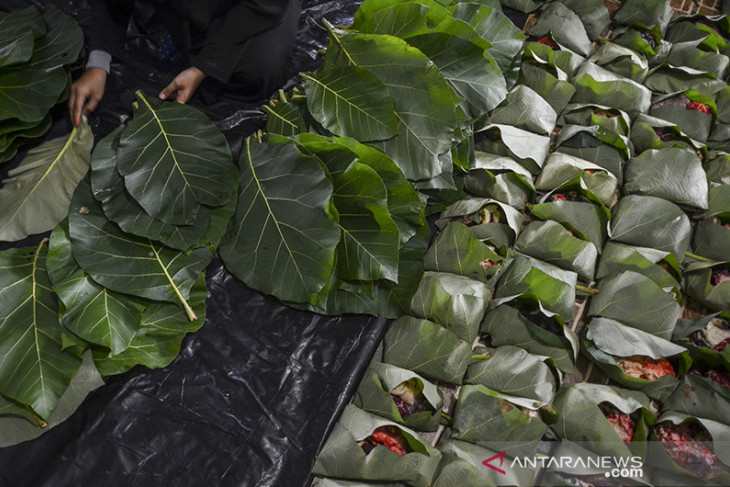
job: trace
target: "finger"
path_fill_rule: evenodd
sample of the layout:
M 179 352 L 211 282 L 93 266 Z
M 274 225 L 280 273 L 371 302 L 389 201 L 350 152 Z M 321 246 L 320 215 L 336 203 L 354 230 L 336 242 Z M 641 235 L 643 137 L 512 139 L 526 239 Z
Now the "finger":
M 74 121 L 74 105 L 76 96 L 74 92 L 72 91 L 69 97 L 68 105 L 68 109 L 69 119 L 73 125 Z
M 172 83 L 171 83 L 160 92 L 159 97 L 159 98 L 163 100 L 167 99 L 175 93 L 178 89 L 177 83 L 173 81 Z
M 100 100 L 97 98 L 93 97 L 89 98 L 89 99 L 84 107 L 83 112 L 86 116 L 87 115 L 92 112 L 96 109 L 98 105 Z
M 186 104 L 189 100 L 191 96 L 191 93 L 189 89 L 185 89 L 178 91 L 178 93 L 175 102 L 182 104 Z
M 73 114 L 73 120 L 74 126 L 79 126 L 80 122 L 82 108 L 85 100 L 85 96 L 76 96 L 74 101 Z

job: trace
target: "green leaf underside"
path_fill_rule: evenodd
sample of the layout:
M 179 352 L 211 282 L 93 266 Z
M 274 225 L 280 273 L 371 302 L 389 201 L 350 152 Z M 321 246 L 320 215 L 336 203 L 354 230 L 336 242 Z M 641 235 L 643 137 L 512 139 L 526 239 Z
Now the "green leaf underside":
M 303 154 L 292 144 L 252 144 L 249 138 L 240 162 L 241 171 L 239 195 L 236 213 L 219 250 L 227 268 L 246 284 L 265 293 L 274 295 L 283 300 L 299 303 L 313 303 L 317 295 L 329 280 L 333 272 L 335 249 L 340 239 L 340 230 L 329 210 L 332 196 L 332 185 L 317 159 Z
M 9 179 L 5 180 L 0 191 L 0 199 L 3 203 L 3 211 L 0 215 L 0 240 L 13 241 L 20 240 L 30 235 L 44 232 L 52 229 L 66 216 L 68 204 L 77 185 L 88 170 L 91 148 L 93 144 L 93 135 L 88 124 L 84 121 L 67 136 L 51 140 L 31 150 L 18 167 L 8 173 Z
M 156 242 L 124 233 L 106 218 L 100 206 L 93 197 L 88 182 L 83 181 L 76 190 L 69 209 L 69 231 L 73 255 L 79 266 L 89 274 L 92 279 L 109 290 L 155 300 L 176 303 L 186 308 L 190 289 L 199 275 L 211 261 L 213 254 L 203 246 L 187 252 L 175 250 Z
M 399 242 L 398 229 L 388 212 L 386 188 L 382 180 L 375 171 L 365 164 L 355 162 L 335 180 L 333 197 L 335 206 L 339 214 L 339 223 L 342 233 L 342 238 L 338 247 L 337 272 L 340 279 L 365 281 L 385 278 L 396 283 L 398 278 L 398 258 Z
M 362 142 L 383 140 L 394 136 L 398 133 L 396 116 L 393 110 L 393 102 L 384 85 L 377 76 L 366 70 L 355 66 L 344 66 L 337 69 L 302 76 L 308 81 L 305 85 L 308 107 L 313 117 L 332 133 L 341 136 L 352 137 Z
M 122 175 L 128 192 L 145 210 L 150 216 L 171 224 L 194 224 L 200 205 L 221 206 L 228 202 L 235 179 L 235 168 L 231 160 L 231 154 L 224 136 L 208 119 L 202 112 L 186 105 L 147 99 L 142 93 L 138 93 L 139 107 L 135 112 L 134 117 L 122 131 L 117 152 L 117 168 Z
M 0 394 L 31 407 L 42 418 L 48 418 L 80 365 L 81 360 L 72 354 L 62 350 L 56 304 L 46 272 L 45 263 L 47 248 L 44 241 L 37 248 L 11 249 L 0 253 L 0 301 L 9 305 L 0 312 Z

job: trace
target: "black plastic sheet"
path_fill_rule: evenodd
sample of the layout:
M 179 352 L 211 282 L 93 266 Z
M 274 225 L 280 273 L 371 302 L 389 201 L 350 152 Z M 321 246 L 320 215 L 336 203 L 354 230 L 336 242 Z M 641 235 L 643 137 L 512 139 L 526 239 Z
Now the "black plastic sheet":
M 216 259 L 207 271 L 208 294 L 206 326 L 184 340 L 180 355 L 168 368 L 154 370 L 138 367 L 126 374 L 110 378 L 105 386 L 93 392 L 71 418 L 38 439 L 0 450 L 0 486 L 26 487 L 97 486 L 263 486 L 293 487 L 310 485 L 312 464 L 334 423 L 356 388 L 387 327 L 387 320 L 366 316 L 327 317 L 291 309 L 240 284 Z M 177 66 L 152 63 L 144 52 L 130 50 L 122 61 L 113 63 L 103 103 L 89 121 L 98 140 L 129 118 L 135 90 L 157 94 L 179 70 Z M 334 24 L 349 24 L 359 1 L 304 1 L 289 87 L 298 83 L 297 72 L 315 70 L 322 57 L 317 51 L 326 47 L 327 33 L 320 23 L 324 17 Z M 259 104 L 247 104 L 224 98 L 208 105 L 197 98 L 191 103 L 205 112 L 223 130 L 236 157 L 244 138 L 265 125 L 265 118 Z M 88 20 L 88 0 L 61 0 L 52 2 L 77 18 L 83 26 Z M 64 106 L 56 109 L 53 128 L 46 138 L 63 135 L 71 129 Z M 0 0 L 0 10 L 47 3 L 37 0 Z M 13 246 L 35 245 L 44 236 L 34 236 L 15 244 L 0 243 L 0 250 Z M 0 166 L 0 179 L 22 159 L 23 152 L 13 162 Z

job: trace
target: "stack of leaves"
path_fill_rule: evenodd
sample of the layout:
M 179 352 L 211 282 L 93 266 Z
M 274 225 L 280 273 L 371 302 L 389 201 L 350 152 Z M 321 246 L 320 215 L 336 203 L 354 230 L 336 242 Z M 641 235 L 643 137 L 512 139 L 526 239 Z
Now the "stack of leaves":
M 238 208 L 221 251 L 227 269 L 248 285 L 296 306 L 328 314 L 367 313 L 396 318 L 406 313 L 422 273 L 427 230 L 424 217 L 424 201 L 431 196 L 434 204 L 458 194 L 454 169 L 470 167 L 473 154 L 472 130 L 506 96 L 506 81 L 501 71 L 508 69 L 522 44 L 523 36 L 498 7 L 466 2 L 385 2 L 372 0 L 362 3 L 350 28 L 340 29 L 327 24 L 331 40 L 321 69 L 304 75 L 303 91 L 296 90 L 266 107 L 269 115 L 265 141 L 249 140 L 241 159 L 241 181 Z
M 67 98 L 70 82 L 69 69 L 78 59 L 83 43 L 83 34 L 75 20 L 49 4 L 45 8 L 42 14 L 33 6 L 9 12 L 0 12 L 0 110 L 0 163 L 12 160 L 21 146 L 45 134 L 51 125 L 50 109 Z
M 37 248 L 11 249 L 0 254 L 2 272 L 0 330 L 4 361 L 0 367 L 0 392 L 4 406 L 14 415 L 28 407 L 40 420 L 47 421 L 80 366 L 82 352 L 90 347 L 96 366 L 103 376 L 121 373 L 140 363 L 153 368 L 165 366 L 176 356 L 185 333 L 197 330 L 204 323 L 206 298 L 205 271 L 233 213 L 235 190 L 234 166 L 225 138 L 200 111 L 187 106 L 152 100 L 139 93 L 133 119 L 99 142 L 91 157 L 91 178 L 80 182 L 72 196 L 68 217 Z

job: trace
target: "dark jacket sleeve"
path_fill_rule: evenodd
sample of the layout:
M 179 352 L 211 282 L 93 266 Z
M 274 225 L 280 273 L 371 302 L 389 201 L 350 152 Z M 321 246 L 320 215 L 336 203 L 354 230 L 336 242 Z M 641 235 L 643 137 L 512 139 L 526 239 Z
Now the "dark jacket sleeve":
M 119 58 L 123 53 L 127 27 L 132 11 L 133 1 L 117 0 L 91 0 L 91 23 L 87 31 L 89 42 L 89 50 L 102 50 Z
M 243 48 L 247 40 L 281 23 L 290 2 L 299 0 L 245 0 L 237 1 L 222 15 L 212 21 L 199 52 L 191 58 L 192 64 L 208 75 L 224 83 L 228 83 L 235 67 L 239 64 Z

